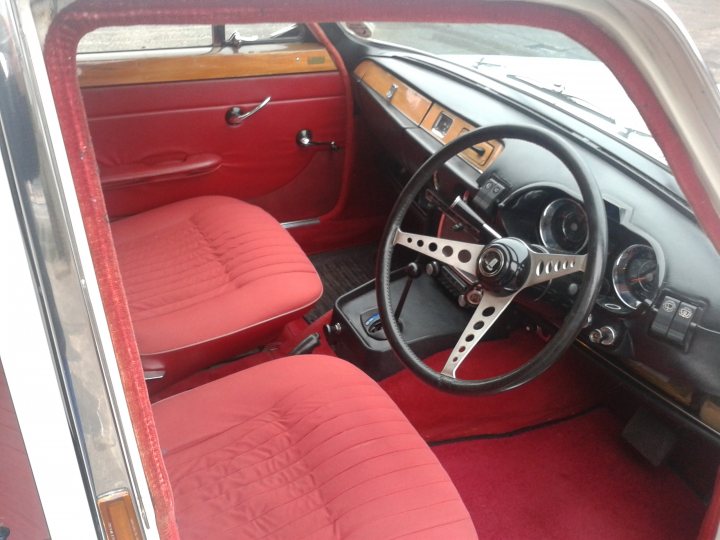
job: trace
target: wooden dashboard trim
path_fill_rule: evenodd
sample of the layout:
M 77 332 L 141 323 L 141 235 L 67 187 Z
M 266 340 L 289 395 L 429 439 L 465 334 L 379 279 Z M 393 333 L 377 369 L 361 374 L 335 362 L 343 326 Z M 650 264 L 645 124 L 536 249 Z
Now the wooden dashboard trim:
M 355 73 L 366 85 L 382 96 L 397 109 L 416 124 L 420 124 L 433 103 L 430 100 L 371 61 L 364 61 L 356 68 Z
M 476 127 L 438 104 L 434 104 L 421 123 L 421 127 L 435 138 L 444 144 L 447 144 L 466 132 L 474 130 Z M 467 149 L 460 154 L 463 159 L 476 168 L 481 171 L 485 170 L 498 156 L 502 149 L 502 144 L 498 141 L 488 141 L 479 144 Z M 441 114 L 451 119 L 452 123 L 447 132 L 443 134 L 434 129 L 437 122 Z
M 79 58 L 78 63 L 78 79 L 81 87 L 97 87 L 153 83 L 205 80 L 336 71 L 336 66 L 327 50 L 319 44 L 297 44 L 262 46 L 249 46 L 236 53 L 217 51 L 194 55 L 144 57 L 125 60 L 85 61 Z
M 720 431 L 720 405 L 709 399 L 703 403 L 700 412 L 700 419 L 717 431 Z
M 671 381 L 642 363 L 630 359 L 627 363 L 632 372 L 639 377 L 665 393 L 676 401 L 687 407 L 692 404 L 694 393 L 691 387 Z
M 370 60 L 365 60 L 358 65 L 355 70 L 355 76 L 370 88 L 376 92 L 405 116 L 443 144 L 447 144 L 466 131 L 472 130 L 476 127 L 423 95 L 375 63 Z M 504 147 L 500 141 L 488 141 L 466 150 L 460 154 L 465 161 L 479 171 L 484 171 L 498 156 Z M 447 132 L 442 134 L 433 129 L 441 113 L 452 119 L 452 124 Z

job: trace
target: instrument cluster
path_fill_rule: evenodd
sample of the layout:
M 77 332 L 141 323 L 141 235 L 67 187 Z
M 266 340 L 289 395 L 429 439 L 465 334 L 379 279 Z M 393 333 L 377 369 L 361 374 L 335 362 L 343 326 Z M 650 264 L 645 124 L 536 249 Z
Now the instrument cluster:
M 562 252 L 580 254 L 586 253 L 589 236 L 588 217 L 582 203 L 561 190 L 549 187 L 539 187 L 517 192 L 500 205 L 498 219 L 506 235 L 520 238 L 549 252 Z M 622 315 L 631 313 L 643 306 L 650 306 L 656 299 L 661 286 L 662 270 L 656 250 L 646 238 L 620 224 L 620 209 L 606 202 L 609 241 L 605 280 L 597 301 L 598 305 L 610 312 Z M 579 282 L 579 275 L 564 279 Z M 448 234 L 447 230 L 440 233 Z

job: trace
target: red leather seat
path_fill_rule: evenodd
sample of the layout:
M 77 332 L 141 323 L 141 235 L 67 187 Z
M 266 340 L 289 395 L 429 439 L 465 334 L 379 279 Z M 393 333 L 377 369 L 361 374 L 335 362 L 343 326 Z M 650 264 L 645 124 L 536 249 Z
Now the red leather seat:
M 274 218 L 258 207 L 228 197 L 208 196 L 178 202 L 117 221 L 111 225 L 120 268 L 136 337 L 145 370 L 166 370 L 166 383 L 265 343 L 290 319 L 312 306 L 322 293 L 322 285 L 316 271 L 299 246 Z
M 182 538 L 223 539 L 261 538 L 370 539 L 412 538 L 464 539 L 477 537 L 470 517 L 447 473 L 410 423 L 379 386 L 351 364 L 329 357 L 310 355 L 279 359 L 235 374 L 160 401 L 153 406 L 160 442 L 174 495 L 179 530 Z

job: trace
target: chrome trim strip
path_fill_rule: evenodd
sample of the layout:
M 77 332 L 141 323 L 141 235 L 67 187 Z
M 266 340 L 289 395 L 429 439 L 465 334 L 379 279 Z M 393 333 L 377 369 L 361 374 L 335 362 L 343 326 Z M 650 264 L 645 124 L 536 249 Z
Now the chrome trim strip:
M 320 224 L 320 218 L 314 218 L 310 219 L 299 220 L 286 222 L 281 223 L 282 227 L 286 229 L 291 229 L 305 227 Z
M 30 262 L 6 173 L 7 164 L 0 153 L 0 251 L 3 255 L 2 277 L 0 284 L 0 358 L 10 392 L 50 536 L 54 538 L 96 538 L 97 534 L 80 465 L 65 409 L 66 405 L 54 367 L 53 351 L 48 341 L 44 323 L 45 317 L 38 301 L 36 286 L 29 268 Z M 13 486 L 3 485 L 1 489 L 8 490 L 12 494 Z M 0 12 L 0 20 L 5 23 L 5 13 Z
M 153 371 L 145 371 L 144 373 L 144 377 L 145 381 L 159 380 L 163 379 L 166 373 L 164 370 L 155 370 Z
M 45 235 L 53 216 L 48 207 L 57 200 L 56 193 L 44 190 L 50 160 L 33 78 L 30 74 L 25 30 L 19 23 L 15 1 L 5 0 L 0 3 L 0 26 L 3 30 L 3 38 L 0 42 L 0 122 L 2 126 L 0 171 L 0 244 L 4 258 L 0 292 L 0 354 L 49 532 L 53 538 L 98 537 L 102 535 L 96 511 L 92 483 L 87 473 L 87 454 L 83 439 L 78 436 L 80 423 L 73 397 L 60 382 L 67 377 L 64 358 L 72 355 L 73 343 L 54 332 L 53 320 L 58 316 L 57 304 L 47 290 L 48 266 L 58 261 L 66 245 L 50 246 L 52 239 Z M 45 243 L 45 254 L 36 244 L 41 235 Z M 32 35 L 36 36 L 33 24 Z
M 6 4 L 16 7 L 17 34 L 9 44 L 5 58 L 14 75 L 13 81 L 20 88 L 11 112 L 4 106 L 3 128 L 13 134 L 8 154 L 12 167 L 17 200 L 16 210 L 24 226 L 31 267 L 37 274 L 38 300 L 46 314 L 46 328 L 66 396 L 66 410 L 77 434 L 76 447 L 91 475 L 89 488 L 90 508 L 97 512 L 94 495 L 124 486 L 131 491 L 147 539 L 156 539 L 158 535 L 152 503 L 128 411 L 80 211 L 34 20 L 30 0 L 5 0 Z M 103 535 L 96 520 L 97 536 Z

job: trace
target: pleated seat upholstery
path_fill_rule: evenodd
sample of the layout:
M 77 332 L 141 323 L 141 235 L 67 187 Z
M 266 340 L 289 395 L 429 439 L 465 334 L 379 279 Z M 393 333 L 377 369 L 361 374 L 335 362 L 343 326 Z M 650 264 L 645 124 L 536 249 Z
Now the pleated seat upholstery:
M 114 222 L 111 226 L 120 268 L 139 350 L 146 370 L 165 370 L 168 382 L 265 343 L 290 319 L 310 308 L 323 292 L 318 274 L 299 246 L 274 218 L 258 207 L 228 197 L 208 196 L 181 201 Z
M 430 449 L 394 403 L 377 384 L 352 365 L 337 358 L 309 355 L 275 360 L 162 400 L 153 406 L 160 441 L 174 496 L 181 538 L 243 539 L 248 538 L 368 539 L 421 538 L 454 539 L 477 538 L 472 521 L 451 480 Z

